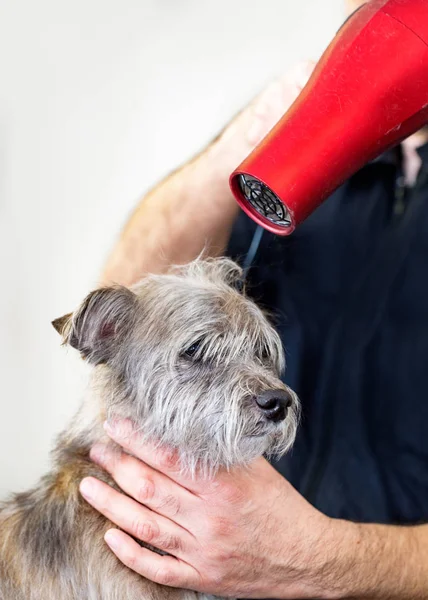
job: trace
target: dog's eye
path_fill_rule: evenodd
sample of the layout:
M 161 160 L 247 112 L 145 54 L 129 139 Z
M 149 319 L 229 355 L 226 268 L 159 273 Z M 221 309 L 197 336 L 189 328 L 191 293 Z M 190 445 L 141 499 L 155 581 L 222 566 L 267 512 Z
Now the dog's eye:
M 202 343 L 202 340 L 198 340 L 192 344 L 184 351 L 184 355 L 188 357 L 193 358 L 196 354 L 200 348 Z
M 264 344 L 263 344 L 259 351 L 258 355 L 262 362 L 268 361 L 271 357 L 271 355 L 268 347 Z

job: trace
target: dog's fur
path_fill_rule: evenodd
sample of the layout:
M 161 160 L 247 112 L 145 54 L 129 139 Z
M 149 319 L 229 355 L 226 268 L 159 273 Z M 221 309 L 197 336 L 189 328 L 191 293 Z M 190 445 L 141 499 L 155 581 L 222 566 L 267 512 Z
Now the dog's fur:
M 280 339 L 259 308 L 236 288 L 242 274 L 236 263 L 226 259 L 213 259 L 175 268 L 165 275 L 147 277 L 131 290 L 117 287 L 99 289 L 91 293 L 76 312 L 54 322 L 68 344 L 77 349 L 94 366 L 90 393 L 71 425 L 59 438 L 53 454 L 53 469 L 35 489 L 15 496 L 0 509 L 0 600 L 132 600 L 168 598 L 182 600 L 197 598 L 198 594 L 157 585 L 135 574 L 123 566 L 105 545 L 102 534 L 113 525 L 82 500 L 77 487 L 84 477 L 93 475 L 113 485 L 113 481 L 89 459 L 89 450 L 96 441 L 107 441 L 101 424 L 112 414 L 132 419 L 146 439 L 178 451 L 183 469 L 193 473 L 201 471 L 210 476 L 218 469 L 246 463 L 265 453 L 282 453 L 291 445 L 295 434 L 298 408 L 296 396 L 289 390 L 293 402 L 284 421 L 275 423 L 264 418 L 255 402 L 256 395 L 271 389 L 287 389 L 279 378 L 284 361 Z

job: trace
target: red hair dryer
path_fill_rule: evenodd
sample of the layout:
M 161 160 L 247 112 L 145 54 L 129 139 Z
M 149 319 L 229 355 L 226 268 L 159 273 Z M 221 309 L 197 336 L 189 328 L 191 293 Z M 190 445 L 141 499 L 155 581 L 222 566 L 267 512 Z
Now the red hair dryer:
M 307 84 L 289 110 L 255 149 L 231 175 L 230 184 L 235 197 L 245 212 L 266 229 L 280 235 L 288 235 L 306 218 L 340 185 L 366 163 L 414 132 L 428 122 L 428 0 L 371 0 L 352 15 L 344 24 L 321 58 Z

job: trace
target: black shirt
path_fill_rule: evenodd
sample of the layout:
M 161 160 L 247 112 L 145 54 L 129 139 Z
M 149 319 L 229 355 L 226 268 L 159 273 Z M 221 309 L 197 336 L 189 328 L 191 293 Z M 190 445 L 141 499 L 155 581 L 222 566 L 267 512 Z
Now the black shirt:
M 275 322 L 283 341 L 288 364 L 284 379 L 301 397 L 303 414 L 295 445 L 291 452 L 276 463 L 276 467 L 312 503 L 329 516 L 368 522 L 414 523 L 428 520 L 428 144 L 419 150 L 423 163 L 415 187 L 407 191 L 402 185 L 401 150 L 396 148 L 366 166 L 350 179 L 289 237 L 283 238 L 264 232 L 259 249 L 248 276 L 251 295 L 264 307 L 276 315 Z M 242 213 L 236 221 L 227 254 L 239 260 L 246 256 L 255 228 L 253 222 Z

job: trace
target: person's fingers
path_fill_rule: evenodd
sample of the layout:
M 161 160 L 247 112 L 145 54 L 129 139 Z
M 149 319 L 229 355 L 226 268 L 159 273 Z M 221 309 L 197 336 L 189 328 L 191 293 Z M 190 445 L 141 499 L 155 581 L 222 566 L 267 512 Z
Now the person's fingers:
M 305 86 L 314 69 L 316 65 L 316 61 L 308 61 L 310 60 L 298 63 L 286 74 L 280 77 L 278 81 L 282 84 L 284 94 L 288 100 L 288 93 L 287 91 L 291 83 L 295 86 L 300 90 Z
M 203 492 L 209 484 L 209 481 L 194 478 L 189 474 L 182 471 L 177 452 L 173 450 L 144 442 L 140 434 L 134 430 L 132 422 L 128 419 L 115 419 L 105 423 L 105 429 L 108 435 L 118 444 L 128 452 L 156 470 L 166 475 L 171 479 L 190 491 L 196 494 Z
M 83 496 L 91 505 L 108 519 L 137 539 L 151 545 L 156 548 L 178 557 L 182 556 L 185 551 L 191 550 L 194 544 L 194 538 L 188 531 L 164 517 L 139 504 L 132 499 L 115 490 L 105 483 L 89 476 L 81 481 L 80 490 Z
M 113 478 L 121 489 L 128 495 L 157 513 L 185 527 L 189 519 L 193 519 L 192 514 L 198 511 L 201 500 L 191 492 L 180 485 L 165 475 L 157 471 L 140 460 L 120 450 L 116 450 L 104 444 L 97 444 L 91 450 L 90 455 L 92 460 L 104 468 Z
M 121 562 L 129 568 L 146 578 L 151 580 L 158 584 L 185 589 L 198 589 L 199 575 L 195 569 L 186 563 L 172 556 L 161 556 L 145 548 L 141 547 L 127 535 L 119 530 L 111 529 L 105 535 L 105 541 Z
M 315 63 L 307 61 L 298 64 L 284 75 L 273 81 L 266 88 L 253 102 L 250 106 L 250 126 L 247 133 L 248 142 L 254 147 L 279 120 L 290 107 L 301 91 L 306 84 L 313 70 Z

